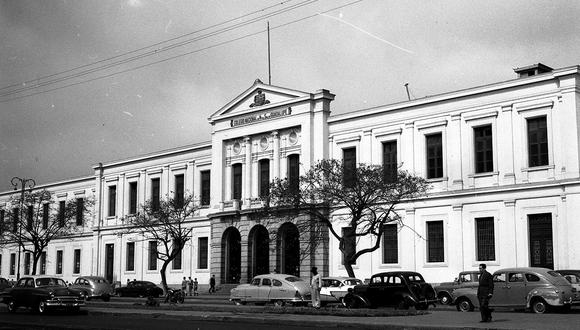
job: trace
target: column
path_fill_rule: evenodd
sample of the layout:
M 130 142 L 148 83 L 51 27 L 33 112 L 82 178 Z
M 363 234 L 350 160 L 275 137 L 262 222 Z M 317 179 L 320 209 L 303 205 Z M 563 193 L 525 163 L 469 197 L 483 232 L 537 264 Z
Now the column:
M 195 161 L 188 161 L 186 165 L 185 174 L 185 179 L 184 186 L 185 184 L 185 189 L 184 189 L 186 194 L 193 194 L 193 196 L 198 196 L 194 194 L 194 186 L 195 182 L 199 182 L 198 181 L 194 179 L 194 175 Z
M 460 237 L 460 251 L 456 251 L 456 249 L 448 249 L 450 255 L 448 257 L 448 263 L 451 269 L 465 269 L 466 262 L 469 263 L 469 260 L 465 261 L 465 252 L 466 248 L 464 245 L 466 240 L 464 238 L 463 221 L 462 217 L 463 205 L 461 204 L 453 204 L 452 209 L 450 224 L 451 230 L 449 230 L 449 237 Z M 461 263 L 461 264 L 454 267 L 453 262 L 459 258 Z M 458 253 L 458 255 L 451 255 L 452 251 Z M 469 244 L 472 244 L 473 241 L 468 239 Z
M 118 215 L 119 213 L 119 218 L 117 219 L 123 219 L 127 213 L 126 210 L 125 199 L 126 201 L 126 188 L 125 190 L 126 184 L 125 175 L 123 172 L 119 177 L 119 189 L 118 193 L 120 194 L 120 201 L 119 210 Z M 117 223 L 120 224 L 119 220 Z
M 513 108 L 512 104 L 501 106 L 501 115 L 497 122 L 498 127 L 497 132 L 497 139 L 498 143 L 493 147 L 498 146 L 498 162 L 497 160 L 499 174 L 504 174 L 500 178 L 500 183 L 505 184 L 515 184 L 515 178 L 514 153 L 513 143 L 514 141 L 513 130 Z
M 245 149 L 245 164 L 243 164 L 243 184 L 242 199 L 245 200 L 249 199 L 251 195 L 251 177 L 252 179 L 251 162 L 252 148 L 251 141 L 250 137 L 244 137 Z
M 462 157 L 461 134 L 461 115 L 457 114 L 458 115 L 452 115 L 449 123 L 449 127 L 447 135 L 448 151 L 448 167 L 447 174 L 454 190 L 459 190 L 463 188 L 463 168 L 469 168 L 469 157 Z M 467 163 L 463 165 L 463 160 L 467 161 Z
M 138 183 L 138 204 L 144 204 L 147 198 L 146 195 L 146 174 L 145 170 L 141 170 L 139 174 Z
M 259 163 L 257 153 L 252 157 L 251 158 L 251 166 L 249 163 L 248 169 L 250 169 L 250 173 L 254 173 L 254 175 L 251 175 L 250 178 L 251 182 L 250 187 L 251 185 L 251 191 L 248 197 L 255 198 L 259 197 Z M 254 143 L 254 150 L 258 150 L 258 145 Z M 249 202 L 245 205 L 250 208 L 251 202 L 247 201 Z
M 277 131 L 274 131 L 270 134 L 272 135 L 273 143 L 273 172 L 271 175 L 271 179 L 280 177 L 280 139 L 279 135 Z
M 162 169 L 161 179 L 160 186 L 161 191 L 160 192 L 160 198 L 163 199 L 169 194 L 170 179 L 169 174 L 169 165 L 165 165 Z
M 362 139 L 360 143 L 360 158 L 359 163 L 373 164 L 372 149 L 373 145 L 372 140 L 372 130 L 364 130 L 363 132 Z M 377 164 L 381 164 L 380 160 Z

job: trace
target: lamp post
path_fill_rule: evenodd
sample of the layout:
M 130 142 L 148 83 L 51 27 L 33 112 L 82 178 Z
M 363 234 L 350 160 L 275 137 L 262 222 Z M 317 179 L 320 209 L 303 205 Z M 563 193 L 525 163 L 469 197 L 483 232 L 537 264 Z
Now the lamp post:
M 20 278 L 21 253 L 22 244 L 21 233 L 21 224 L 24 206 L 25 206 L 24 201 L 26 186 L 28 186 L 31 192 L 36 182 L 32 179 L 16 177 L 11 178 L 11 183 L 14 187 L 14 191 L 18 190 L 19 186 L 20 186 L 21 193 L 19 202 L 20 206 L 19 205 L 18 238 L 18 261 L 17 276 L 17 280 L 21 279 Z

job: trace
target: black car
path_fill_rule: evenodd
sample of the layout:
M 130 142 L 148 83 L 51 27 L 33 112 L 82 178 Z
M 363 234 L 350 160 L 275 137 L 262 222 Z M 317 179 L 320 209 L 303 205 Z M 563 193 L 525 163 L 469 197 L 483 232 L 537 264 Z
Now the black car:
M 4 290 L 5 289 L 12 287 L 12 284 L 7 279 L 3 278 L 0 277 L 0 292 Z
M 121 297 L 146 297 L 150 296 L 157 297 L 163 295 L 163 289 L 157 286 L 153 283 L 148 281 L 132 281 L 127 284 L 127 286 L 118 288 L 115 291 L 116 294 Z
M 68 288 L 67 284 L 60 278 L 46 277 L 47 276 L 32 277 L 24 277 L 19 280 L 14 287 L 4 290 L 1 295 L 3 301 L 7 306 L 9 312 L 15 312 L 18 307 L 25 307 L 30 308 L 33 312 L 44 313 L 50 309 L 66 309 L 74 311 L 78 311 L 80 307 L 85 305 L 84 296 L 81 291 Z
M 400 309 L 406 309 L 412 306 L 420 310 L 426 310 L 430 304 L 434 304 L 437 300 L 436 293 L 432 286 L 424 281 L 422 275 L 416 272 L 405 271 L 401 272 L 389 272 L 379 273 L 372 276 L 368 284 L 354 286 L 344 298 L 345 305 L 349 308 L 373 308 L 383 306 L 393 306 Z

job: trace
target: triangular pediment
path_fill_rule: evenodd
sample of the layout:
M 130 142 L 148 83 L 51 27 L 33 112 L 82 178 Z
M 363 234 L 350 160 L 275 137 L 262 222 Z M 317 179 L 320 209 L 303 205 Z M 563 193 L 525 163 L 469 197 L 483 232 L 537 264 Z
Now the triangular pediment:
M 310 93 L 280 87 L 271 85 L 265 84 L 257 78 L 253 85 L 208 118 L 211 123 L 223 117 L 230 117 L 230 115 L 236 115 L 250 113 L 270 108 L 279 105 L 286 104 L 300 98 L 309 97 Z

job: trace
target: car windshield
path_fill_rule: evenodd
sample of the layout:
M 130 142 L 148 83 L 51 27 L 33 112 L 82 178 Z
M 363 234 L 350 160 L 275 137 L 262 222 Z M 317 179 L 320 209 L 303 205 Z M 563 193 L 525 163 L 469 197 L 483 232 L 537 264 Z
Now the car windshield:
M 361 285 L 362 283 L 362 281 L 357 279 L 348 279 L 344 281 L 345 285 Z
M 407 276 L 406 274 L 407 281 L 411 283 L 417 283 L 424 282 L 424 280 L 420 274 L 408 274 Z
M 61 279 L 53 278 L 39 278 L 35 280 L 37 288 L 38 287 L 47 286 L 60 286 L 65 287 L 67 286 L 65 282 Z
M 288 276 L 290 277 L 286 277 L 285 280 L 289 282 L 298 282 L 303 281 L 302 279 L 294 276 Z

